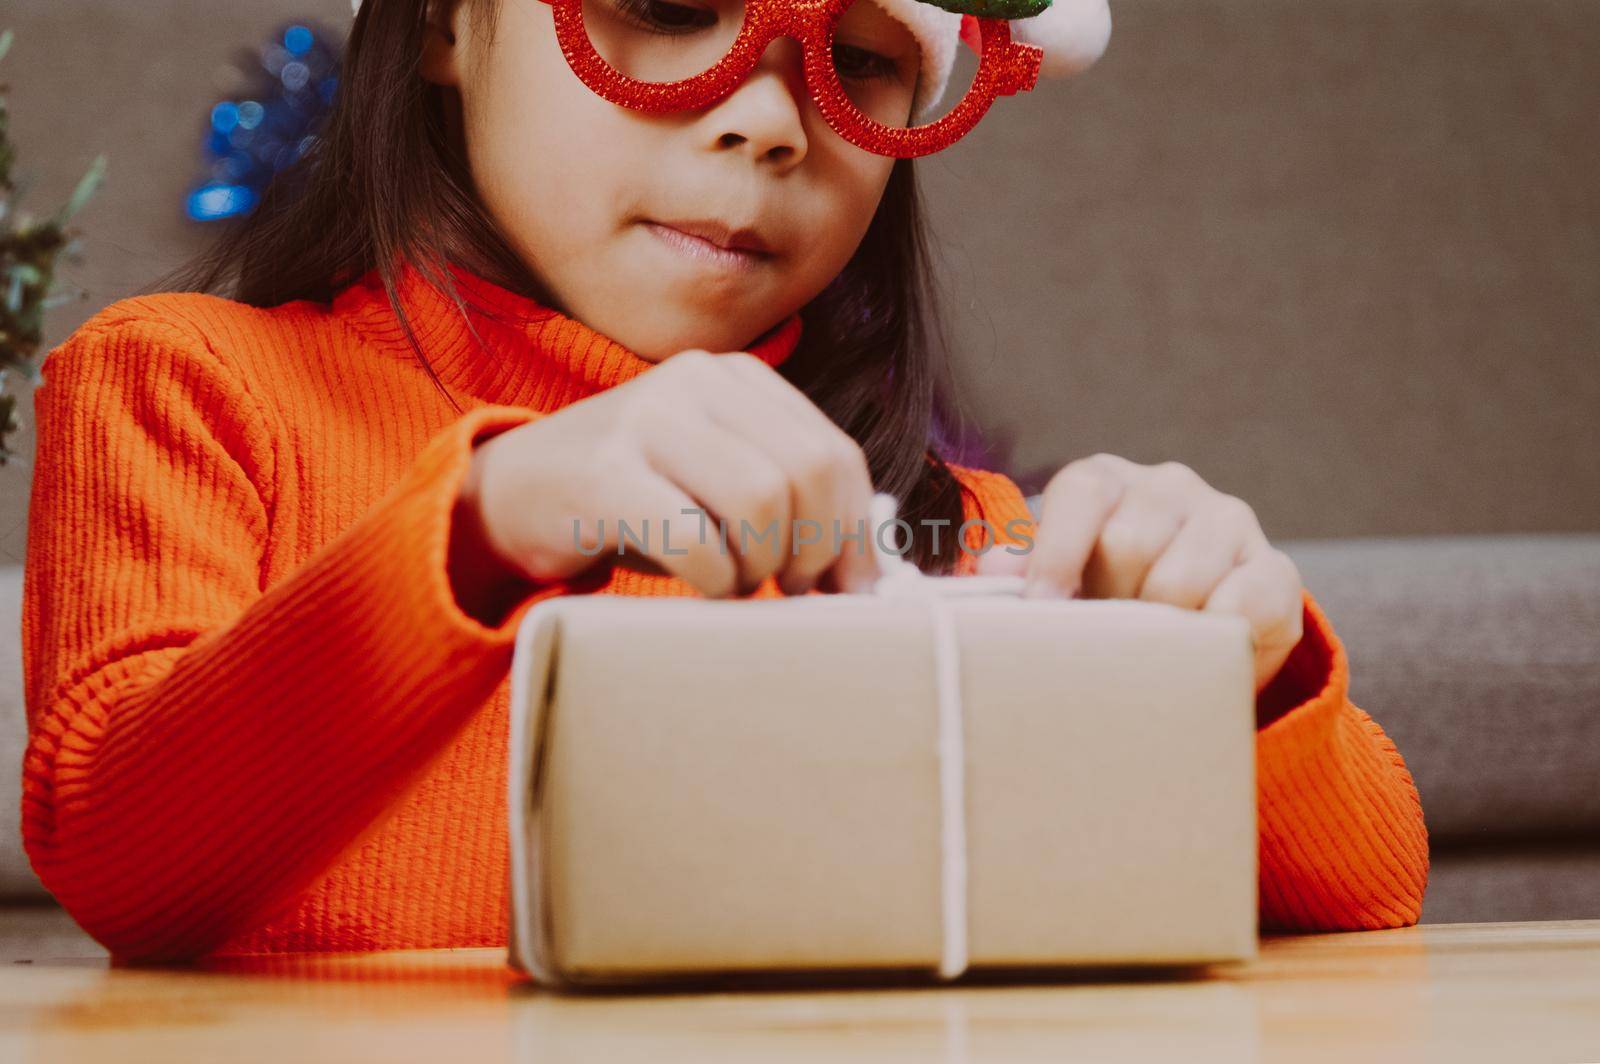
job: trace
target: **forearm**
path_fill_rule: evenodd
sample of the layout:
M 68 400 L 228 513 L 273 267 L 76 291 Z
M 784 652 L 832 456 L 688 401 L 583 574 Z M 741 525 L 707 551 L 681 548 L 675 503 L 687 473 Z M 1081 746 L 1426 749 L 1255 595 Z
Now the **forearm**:
M 474 578 L 452 586 L 452 575 L 481 572 L 470 563 L 473 539 L 461 538 L 455 571 L 448 563 L 460 484 L 474 441 L 534 416 L 517 408 L 478 408 L 435 437 L 401 483 L 287 579 L 265 591 L 226 625 L 196 629 L 181 619 L 127 629 L 89 651 L 36 712 L 24 775 L 24 833 L 30 855 L 48 887 L 87 930 L 121 957 L 151 959 L 195 956 L 267 917 L 322 873 L 391 804 L 504 679 L 520 610 L 505 617 L 507 604 Z M 515 588 L 522 606 L 561 589 L 536 590 L 531 584 Z

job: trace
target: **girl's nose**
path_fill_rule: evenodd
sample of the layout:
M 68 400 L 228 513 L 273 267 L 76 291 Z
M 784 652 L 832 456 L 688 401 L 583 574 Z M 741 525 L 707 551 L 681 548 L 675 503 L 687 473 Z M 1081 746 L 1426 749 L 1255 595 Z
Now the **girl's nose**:
M 769 45 L 747 78 L 706 115 L 716 148 L 747 150 L 755 160 L 771 162 L 790 169 L 804 158 L 808 145 L 804 121 L 809 95 L 805 84 L 801 44 L 790 37 L 777 37 Z

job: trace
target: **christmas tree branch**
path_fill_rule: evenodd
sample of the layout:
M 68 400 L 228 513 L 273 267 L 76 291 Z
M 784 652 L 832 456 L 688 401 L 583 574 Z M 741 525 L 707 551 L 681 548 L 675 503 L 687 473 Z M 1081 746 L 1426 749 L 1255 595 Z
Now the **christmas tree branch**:
M 65 205 L 50 217 L 38 221 L 15 209 L 21 196 L 11 176 L 16 154 L 9 138 L 7 86 L 0 82 L 0 467 L 19 459 L 7 446 L 7 435 L 19 430 L 15 397 L 6 387 L 15 374 L 37 385 L 41 377 L 34 361 L 41 345 L 44 311 L 62 302 L 62 294 L 53 292 L 56 268 L 61 261 L 80 262 L 78 239 L 68 223 L 100 186 L 106 167 L 105 156 L 97 156 Z M 4 59 L 14 39 L 10 29 L 0 32 L 0 60 Z

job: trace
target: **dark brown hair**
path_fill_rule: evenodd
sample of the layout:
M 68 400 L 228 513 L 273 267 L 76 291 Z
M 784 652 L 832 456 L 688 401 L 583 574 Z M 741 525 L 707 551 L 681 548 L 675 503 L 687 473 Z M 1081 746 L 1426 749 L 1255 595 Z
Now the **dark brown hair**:
M 452 261 L 495 283 L 545 302 L 541 286 L 478 204 L 460 145 L 449 131 L 443 91 L 418 74 L 429 0 L 367 0 L 354 22 L 343 55 L 339 89 L 320 134 L 300 160 L 275 176 L 252 213 L 226 226 L 207 250 L 156 283 L 159 289 L 211 292 L 263 308 L 299 298 L 323 302 L 375 266 L 418 359 L 439 384 L 398 298 L 399 263 L 408 262 L 439 289 L 457 299 L 445 264 Z M 855 254 L 834 281 L 802 310 L 802 340 L 779 370 L 863 448 L 876 489 L 893 493 L 912 531 L 908 558 L 928 572 L 949 572 L 957 558 L 956 532 L 963 520 L 962 487 L 941 455 L 969 445 L 970 425 L 954 396 L 933 289 L 927 234 L 911 159 L 896 160 L 876 214 Z M 493 32 L 495 0 L 454 0 L 471 3 Z

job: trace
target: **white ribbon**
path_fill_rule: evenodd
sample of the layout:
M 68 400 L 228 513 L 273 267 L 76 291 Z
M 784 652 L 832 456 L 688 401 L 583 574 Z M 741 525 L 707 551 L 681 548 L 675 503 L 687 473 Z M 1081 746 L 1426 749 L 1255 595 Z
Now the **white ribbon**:
M 958 595 L 1021 595 L 1022 576 L 929 576 L 903 557 L 897 530 L 892 553 L 878 548 L 880 575 L 872 590 L 875 595 L 918 600 L 928 605 L 933 623 L 938 720 L 941 823 L 941 880 L 943 941 L 938 975 L 947 980 L 959 977 L 968 967 L 967 835 L 966 831 L 964 718 L 960 691 L 959 646 L 954 618 L 945 600 Z M 899 505 L 892 494 L 878 492 L 872 497 L 870 517 L 875 548 L 884 526 L 893 527 Z

